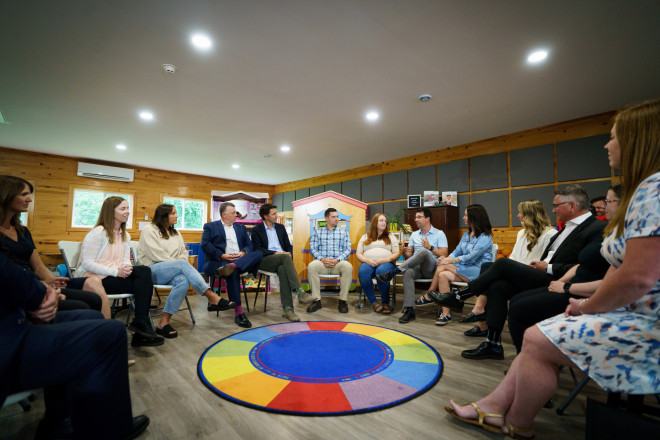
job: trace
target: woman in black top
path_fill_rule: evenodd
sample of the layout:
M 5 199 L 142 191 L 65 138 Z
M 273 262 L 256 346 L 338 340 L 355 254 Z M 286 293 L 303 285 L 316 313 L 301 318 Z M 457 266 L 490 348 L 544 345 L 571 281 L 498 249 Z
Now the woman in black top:
M 27 211 L 32 200 L 33 186 L 27 181 L 16 176 L 1 175 L 0 180 L 0 238 L 13 261 L 24 270 L 32 272 L 38 279 L 54 288 L 59 288 L 66 299 L 60 302 L 59 309 L 64 310 L 79 308 L 90 308 L 101 311 L 106 318 L 110 318 L 110 305 L 101 281 L 98 277 L 75 278 L 55 277 L 45 266 L 39 255 L 29 230 L 20 224 L 20 214 Z

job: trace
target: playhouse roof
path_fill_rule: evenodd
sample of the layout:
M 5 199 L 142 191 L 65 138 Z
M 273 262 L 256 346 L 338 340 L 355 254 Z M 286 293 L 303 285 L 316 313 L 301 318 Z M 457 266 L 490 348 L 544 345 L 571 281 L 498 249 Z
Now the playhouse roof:
M 367 204 L 360 201 L 344 195 L 337 193 L 333 191 L 328 191 L 312 196 L 291 202 L 294 208 L 300 206 L 313 202 L 327 198 L 333 198 L 341 201 L 355 206 L 363 209 L 367 209 Z

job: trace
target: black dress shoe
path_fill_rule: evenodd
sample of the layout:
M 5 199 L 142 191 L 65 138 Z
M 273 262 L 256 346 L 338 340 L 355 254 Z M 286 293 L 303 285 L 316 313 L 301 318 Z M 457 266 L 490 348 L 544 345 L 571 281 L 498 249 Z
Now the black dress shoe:
M 207 306 L 207 311 L 211 312 L 216 311 L 224 311 L 229 309 L 234 308 L 235 304 L 223 298 L 220 298 L 220 300 L 217 305 L 214 305 L 209 303 Z
M 164 344 L 164 338 L 159 336 L 149 337 L 145 337 L 139 334 L 135 333 L 132 338 L 131 342 L 131 346 L 135 347 L 139 347 L 143 346 L 148 347 L 152 347 L 159 346 Z
M 150 422 L 149 418 L 145 415 L 140 415 L 133 418 L 133 424 L 131 432 L 123 439 L 126 440 L 131 440 L 136 438 L 143 433 L 148 426 Z
M 312 313 L 322 308 L 321 300 L 319 299 L 317 299 L 308 306 L 307 311 L 308 313 Z
M 152 327 L 152 326 L 140 321 L 133 320 L 128 326 L 128 329 L 142 336 L 147 338 L 156 337 L 157 335 Z
M 407 323 L 411 321 L 416 319 L 416 318 L 414 310 L 409 309 L 404 312 L 404 313 L 399 319 L 399 323 Z
M 461 356 L 467 359 L 472 359 L 476 360 L 485 359 L 492 359 L 503 360 L 504 358 L 502 345 L 493 344 L 487 341 L 485 341 L 479 345 L 476 349 L 466 350 L 461 353 Z
M 251 322 L 248 319 L 244 313 L 241 314 L 235 317 L 235 322 L 238 326 L 246 328 L 251 328 L 252 326 Z
M 348 306 L 346 301 L 340 300 L 339 299 L 338 305 L 338 309 L 339 313 L 348 313 Z
M 459 322 L 463 322 L 470 323 L 475 322 L 486 321 L 486 312 L 479 314 L 475 315 L 474 313 L 470 312 L 468 315 L 463 318 L 460 319 Z
M 232 264 L 226 264 L 221 267 L 217 269 L 216 270 L 215 272 L 216 276 L 223 277 L 227 277 L 232 274 L 236 267 Z
M 396 268 L 394 269 L 384 273 L 376 274 L 376 278 L 380 281 L 384 283 L 389 283 L 397 274 L 401 272 L 400 268 Z
M 429 296 L 433 301 L 442 306 L 448 307 L 457 311 L 461 311 L 463 307 L 463 303 L 457 299 L 455 294 L 449 293 L 440 293 L 429 290 L 428 293 Z
M 469 330 L 465 331 L 464 334 L 465 336 L 474 337 L 483 337 L 487 336 L 488 330 L 481 330 L 479 326 L 480 325 L 475 325 L 474 327 Z

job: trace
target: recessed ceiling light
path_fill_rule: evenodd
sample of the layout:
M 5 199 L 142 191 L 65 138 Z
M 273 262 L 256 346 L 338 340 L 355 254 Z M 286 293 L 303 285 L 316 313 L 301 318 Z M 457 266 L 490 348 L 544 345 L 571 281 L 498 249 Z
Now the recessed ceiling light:
M 125 150 L 127 149 L 126 145 L 122 144 L 117 144 L 116 147 L 118 150 Z
M 154 119 L 154 115 L 152 112 L 148 111 L 141 111 L 139 114 L 139 116 L 142 120 L 147 121 L 153 121 Z
M 531 64 L 537 64 L 545 60 L 548 56 L 548 51 L 544 49 L 539 49 L 541 50 L 536 50 L 530 53 L 527 58 L 527 62 Z
M 238 164 L 234 164 L 233 163 L 232 168 L 237 169 L 239 168 L 239 165 Z
M 368 111 L 365 115 L 365 119 L 370 122 L 374 122 L 378 120 L 380 116 L 378 112 L 374 111 Z
M 211 48 L 212 46 L 212 42 L 210 38 L 205 35 L 201 34 L 196 34 L 191 37 L 191 41 L 194 46 L 198 49 L 203 50 L 207 50 Z
M 281 151 L 284 152 L 289 152 L 290 150 L 290 146 L 288 145 L 282 145 L 280 148 Z
M 273 156 L 270 154 L 266 154 L 265 153 L 264 158 L 270 158 Z

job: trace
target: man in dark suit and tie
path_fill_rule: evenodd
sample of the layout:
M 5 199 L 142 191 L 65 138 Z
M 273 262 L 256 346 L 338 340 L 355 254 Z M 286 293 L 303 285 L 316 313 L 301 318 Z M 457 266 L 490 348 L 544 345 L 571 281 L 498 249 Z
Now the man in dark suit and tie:
M 244 225 L 236 223 L 236 212 L 235 205 L 229 202 L 225 202 L 220 205 L 221 220 L 204 224 L 201 245 L 205 255 L 204 272 L 207 276 L 214 275 L 225 277 L 229 299 L 235 304 L 235 323 L 241 327 L 249 328 L 253 326 L 246 316 L 241 306 L 240 289 L 240 273 L 251 272 L 256 275 L 262 256 L 261 252 L 253 250 L 252 242 Z
M 485 294 L 489 297 L 486 308 L 488 329 L 487 340 L 474 349 L 462 351 L 462 357 L 470 359 L 503 359 L 503 351 L 501 345 L 501 333 L 507 317 L 508 301 L 514 296 L 523 291 L 548 286 L 551 281 L 559 279 L 573 266 L 578 263 L 578 255 L 585 246 L 593 242 L 601 242 L 606 223 L 595 218 L 590 212 L 590 201 L 586 192 L 578 185 L 569 185 L 555 192 L 552 211 L 556 214 L 558 220 L 566 223 L 565 228 L 551 239 L 540 260 L 527 265 L 504 258 L 500 258 L 457 295 L 429 293 L 430 297 L 436 302 L 444 306 L 457 307 L 467 298 L 476 295 Z
M 132 417 L 131 401 L 127 365 L 127 340 L 125 326 L 117 321 L 104 319 L 101 313 L 90 310 L 57 311 L 59 290 L 48 287 L 13 262 L 2 247 L 0 251 L 0 283 L 2 290 L 0 297 L 0 405 L 4 402 L 7 395 L 22 391 L 44 388 L 45 415 L 37 427 L 36 438 L 132 439 L 138 436 L 150 423 L 146 416 Z
M 293 249 L 284 226 L 277 222 L 277 206 L 268 203 L 261 206 L 259 213 L 263 221 L 252 229 L 251 236 L 255 250 L 261 251 L 263 255 L 259 268 L 265 271 L 278 273 L 280 285 L 280 295 L 283 311 L 283 317 L 293 322 L 300 321 L 293 308 L 293 294 L 298 295 L 300 303 L 311 303 L 314 299 L 301 288 L 299 279 L 292 260 Z

